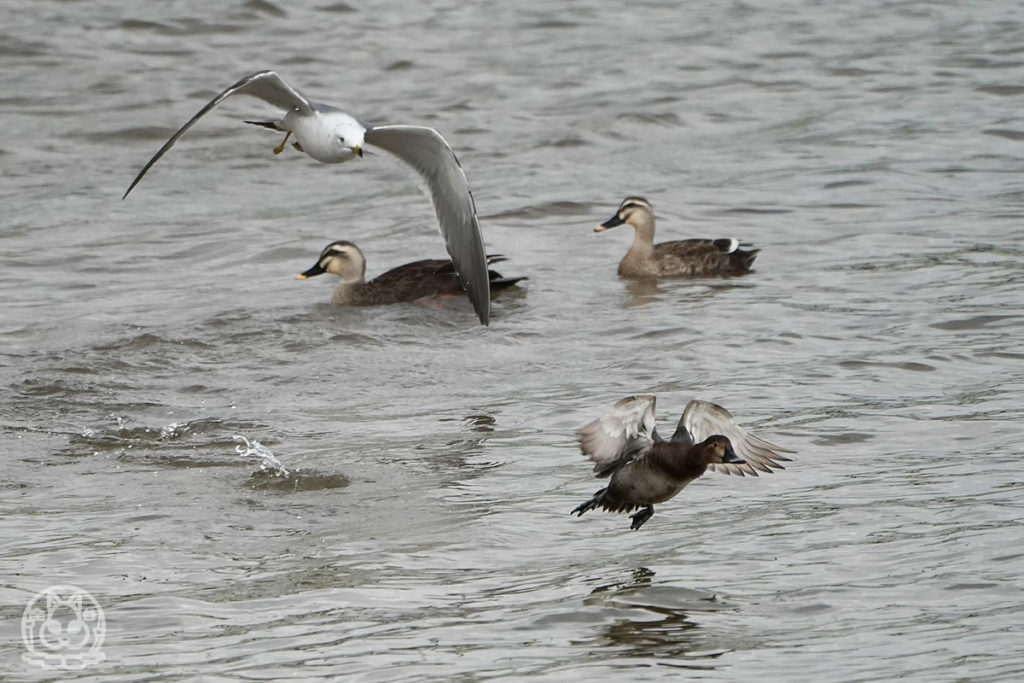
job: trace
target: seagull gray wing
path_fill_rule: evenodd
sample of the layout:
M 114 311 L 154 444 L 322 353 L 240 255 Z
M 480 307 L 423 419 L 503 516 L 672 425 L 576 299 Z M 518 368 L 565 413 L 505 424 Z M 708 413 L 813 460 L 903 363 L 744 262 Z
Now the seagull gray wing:
M 630 396 L 619 401 L 601 417 L 580 429 L 578 433 L 582 452 L 594 462 L 595 476 L 602 477 L 610 475 L 615 469 L 648 451 L 654 443 L 655 409 L 656 399 L 654 395 Z
M 398 125 L 370 126 L 365 134 L 365 141 L 394 155 L 412 167 L 426 182 L 439 223 L 440 230 L 456 270 L 481 322 L 485 325 L 489 323 L 490 303 L 489 278 L 484 244 L 473 200 L 466 176 L 450 146 L 437 131 L 429 127 Z
M 769 473 L 776 469 L 784 469 L 779 461 L 791 461 L 779 453 L 792 453 L 793 451 L 779 447 L 746 432 L 734 419 L 731 413 L 722 406 L 702 400 L 691 400 L 686 406 L 680 423 L 689 433 L 694 443 L 699 443 L 713 435 L 723 435 L 729 439 L 736 453 L 746 463 L 717 463 L 707 466 L 712 470 L 730 474 L 757 476 L 758 471 Z
M 288 84 L 274 71 L 264 70 L 247 75 L 217 95 L 177 131 L 171 137 L 146 164 L 131 183 L 121 199 L 125 199 L 147 172 L 198 120 L 228 97 L 237 94 L 245 94 L 261 99 L 278 108 L 288 110 L 294 109 L 304 113 L 313 113 L 313 104 Z

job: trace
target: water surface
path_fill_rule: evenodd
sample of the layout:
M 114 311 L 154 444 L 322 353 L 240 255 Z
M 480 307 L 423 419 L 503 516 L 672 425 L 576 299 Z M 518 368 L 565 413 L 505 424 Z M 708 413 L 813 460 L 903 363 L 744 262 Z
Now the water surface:
M 1024 675 L 1021 428 L 1024 393 L 1021 149 L 1024 10 L 1011 2 L 977 7 L 948 2 L 634 4 L 450 3 L 275 3 L 262 0 L 211 7 L 186 1 L 128 10 L 115 3 L 26 3 L 1 28 L 3 217 L 0 221 L 0 443 L 4 457 L 0 669 L 9 680 L 100 677 L 104 680 L 667 680 L 684 673 L 709 680 L 1015 680 Z M 365 250 L 371 275 L 409 260 L 444 255 L 429 205 L 410 172 L 379 153 L 337 168 L 271 150 L 280 138 L 239 123 L 271 112 L 261 101 L 238 97 L 201 121 L 122 203 L 124 188 L 162 141 L 219 90 L 255 68 L 275 68 L 311 98 L 331 102 L 368 121 L 433 125 L 449 139 L 468 173 L 490 251 L 508 256 L 503 271 L 530 276 L 523 290 L 496 299 L 491 327 L 481 328 L 464 300 L 349 310 L 331 308 L 327 278 L 293 282 L 330 240 L 351 239 Z M 693 396 L 723 403 L 756 433 L 799 452 L 787 471 L 755 479 L 708 476 L 659 509 L 640 533 L 621 516 L 567 513 L 598 489 L 572 433 L 623 395 L 657 392 L 664 430 Z M 647 284 L 619 281 L 614 270 L 630 239 L 625 229 L 592 234 L 626 194 L 644 194 L 658 210 L 660 239 L 736 236 L 763 249 L 752 276 Z M 79 673 L 43 673 L 21 661 L 20 616 L 33 594 L 53 584 L 75 584 L 93 595 L 106 612 L 105 662 Z M 265 445 L 291 474 L 281 481 L 238 453 L 236 435 Z

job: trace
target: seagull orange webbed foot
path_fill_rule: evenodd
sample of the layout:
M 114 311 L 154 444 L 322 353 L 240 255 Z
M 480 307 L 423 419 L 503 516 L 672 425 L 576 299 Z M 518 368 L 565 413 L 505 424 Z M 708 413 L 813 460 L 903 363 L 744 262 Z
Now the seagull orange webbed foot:
M 273 148 L 274 155 L 278 155 L 282 153 L 285 147 L 288 140 L 292 134 L 291 131 L 288 131 L 285 137 L 279 145 Z

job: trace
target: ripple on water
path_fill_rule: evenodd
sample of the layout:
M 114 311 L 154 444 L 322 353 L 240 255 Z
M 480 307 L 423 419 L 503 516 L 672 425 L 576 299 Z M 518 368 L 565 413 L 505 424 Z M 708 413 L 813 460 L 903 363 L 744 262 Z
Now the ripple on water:
M 108 617 L 107 662 L 84 675 L 116 681 L 172 670 L 179 678 L 411 680 L 674 680 L 681 674 L 713 680 L 1019 680 L 1023 530 L 1019 465 L 1022 377 L 1020 126 L 1021 8 L 1011 3 L 846 3 L 837 22 L 835 3 L 708 3 L 532 3 L 292 3 L 249 0 L 230 4 L 148 3 L 143 12 L 111 3 L 22 3 L 5 17 L 0 52 L 11 65 L 4 122 L 13 135 L 2 146 L 9 201 L 0 220 L 0 426 L 5 472 L 1 564 L 8 626 L 34 592 L 55 582 L 80 585 L 98 598 Z M 229 103 L 192 131 L 131 202 L 118 201 L 132 175 L 174 128 L 235 77 L 260 67 L 287 69 L 298 86 L 371 117 L 433 124 L 450 139 L 469 175 L 487 242 L 532 279 L 522 296 L 497 300 L 491 327 L 480 328 L 466 302 L 353 310 L 329 306 L 330 283 L 299 288 L 290 279 L 323 243 L 346 233 L 394 264 L 442 252 L 432 212 L 407 170 L 379 155 L 331 168 L 294 154 L 268 155 L 280 138 L 238 123 L 274 110 L 251 98 Z M 617 397 L 655 390 L 670 420 L 690 397 L 707 397 L 773 427 L 764 436 L 800 451 L 784 472 L 755 478 L 701 477 L 638 533 L 613 516 L 577 519 L 567 513 L 595 489 L 573 433 Z M 630 234 L 596 238 L 590 228 L 631 192 L 665 207 L 659 240 L 734 234 L 762 248 L 754 275 L 729 281 L 630 283 L 615 276 Z M 271 449 L 279 468 L 238 455 L 234 434 Z

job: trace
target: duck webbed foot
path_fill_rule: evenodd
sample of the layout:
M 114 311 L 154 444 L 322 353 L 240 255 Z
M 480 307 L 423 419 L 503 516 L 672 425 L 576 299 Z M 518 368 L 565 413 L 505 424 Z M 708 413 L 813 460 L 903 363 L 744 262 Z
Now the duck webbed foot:
M 284 139 L 279 145 L 273 148 L 274 155 L 278 155 L 282 153 L 285 147 L 288 140 L 292 134 L 291 131 L 287 131 L 286 135 Z
M 652 517 L 654 513 L 654 509 L 653 505 L 648 505 L 636 513 L 629 517 L 632 519 L 631 530 L 636 530 L 640 529 L 642 525 Z
M 596 508 L 600 499 L 607 489 L 603 488 L 596 493 L 590 499 L 578 506 L 569 513 L 572 514 L 577 514 L 578 517 L 588 511 Z

